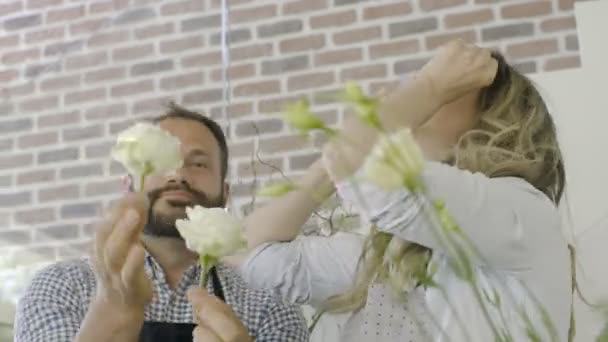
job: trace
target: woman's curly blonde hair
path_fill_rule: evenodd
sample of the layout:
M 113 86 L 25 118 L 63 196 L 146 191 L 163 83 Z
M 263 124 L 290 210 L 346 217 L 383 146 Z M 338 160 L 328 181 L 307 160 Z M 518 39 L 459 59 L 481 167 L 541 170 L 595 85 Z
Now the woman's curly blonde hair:
M 489 177 L 518 177 L 524 179 L 546 195 L 557 205 L 561 199 L 565 184 L 565 170 L 557 139 L 555 127 L 546 104 L 532 81 L 509 65 L 501 54 L 494 52 L 493 56 L 498 62 L 498 71 L 495 79 L 490 86 L 481 90 L 478 100 L 479 118 L 475 128 L 465 133 L 454 147 L 453 154 L 449 163 L 461 169 L 482 173 Z M 386 282 L 398 293 L 402 293 L 416 283 L 419 272 L 425 272 L 432 252 L 425 247 L 376 230 L 372 227 L 371 232 L 365 241 L 358 265 L 354 285 L 349 291 L 328 299 L 323 305 L 323 309 L 332 312 L 346 312 L 359 309 L 365 304 L 369 285 L 378 280 Z

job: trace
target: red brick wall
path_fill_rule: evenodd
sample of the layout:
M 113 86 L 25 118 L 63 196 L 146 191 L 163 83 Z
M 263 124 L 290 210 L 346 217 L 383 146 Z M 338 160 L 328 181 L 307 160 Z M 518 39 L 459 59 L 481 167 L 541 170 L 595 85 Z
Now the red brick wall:
M 228 124 L 232 157 L 231 175 L 235 210 L 248 202 L 254 176 L 279 175 L 272 165 L 293 176 L 316 158 L 321 139 L 305 142 L 280 121 L 279 110 L 285 100 L 308 94 L 313 98 L 314 108 L 332 125 L 341 121 L 342 109 L 329 96 L 346 80 L 356 80 L 372 91 L 420 67 L 444 41 L 458 37 L 503 51 L 525 73 L 576 67 L 580 64 L 572 0 L 453 0 L 377 1 L 335 0 L 231 0 L 231 91 L 230 120 L 222 116 L 223 92 L 219 31 L 220 23 L 219 0 L 168 1 L 154 0 L 1 0 L 0 7 L 3 29 L 0 33 L 0 83 L 2 99 L 0 105 L 0 248 L 33 251 L 56 258 L 80 254 L 92 235 L 92 221 L 102 207 L 119 194 L 122 169 L 107 158 L 114 134 L 142 117 L 160 113 L 160 103 L 172 99 L 186 106 L 204 111 Z

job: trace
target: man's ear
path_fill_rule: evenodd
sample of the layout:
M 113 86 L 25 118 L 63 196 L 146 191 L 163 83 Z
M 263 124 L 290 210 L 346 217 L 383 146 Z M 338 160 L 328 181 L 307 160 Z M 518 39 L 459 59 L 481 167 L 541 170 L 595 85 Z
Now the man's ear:
M 224 182 L 223 187 L 223 195 L 224 193 L 223 200 L 223 206 L 225 209 L 229 201 L 230 193 L 230 186 L 228 182 Z
M 126 175 L 124 178 L 124 185 L 127 192 L 135 192 L 135 187 L 134 178 L 131 176 L 133 175 Z

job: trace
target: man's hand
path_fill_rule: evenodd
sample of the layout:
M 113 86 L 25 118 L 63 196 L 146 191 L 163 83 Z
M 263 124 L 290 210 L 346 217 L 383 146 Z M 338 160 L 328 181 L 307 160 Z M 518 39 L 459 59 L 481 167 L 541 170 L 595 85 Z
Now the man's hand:
M 198 325 L 193 332 L 194 342 L 253 342 L 253 339 L 249 336 L 247 328 L 244 325 L 238 318 L 229 305 L 228 305 L 217 298 L 208 294 L 206 290 L 199 287 L 193 287 L 188 292 L 188 298 L 193 307 L 193 315 Z
M 97 278 L 97 295 L 95 300 L 115 307 L 119 310 L 132 310 L 143 313 L 145 305 L 151 301 L 153 292 L 151 282 L 144 270 L 144 262 L 145 250 L 139 239 L 147 218 L 148 202 L 142 194 L 129 194 L 118 201 L 104 221 L 97 228 L 95 239 L 95 249 L 93 257 L 95 271 Z

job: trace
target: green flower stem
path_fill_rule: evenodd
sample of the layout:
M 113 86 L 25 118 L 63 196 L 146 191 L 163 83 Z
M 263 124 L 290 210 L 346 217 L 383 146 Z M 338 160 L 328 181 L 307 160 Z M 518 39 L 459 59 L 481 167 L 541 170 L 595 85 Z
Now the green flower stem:
M 212 266 L 213 266 L 217 263 L 218 259 L 208 255 L 200 255 L 199 258 L 199 262 L 201 266 L 201 272 L 200 277 L 199 284 L 201 288 L 205 288 L 206 286 L 207 281 L 208 273 Z
M 154 168 L 150 162 L 146 160 L 145 164 L 144 169 L 142 173 L 139 178 L 139 192 L 143 192 L 144 188 L 144 184 L 145 178 L 146 177 L 152 173 L 154 172 Z

